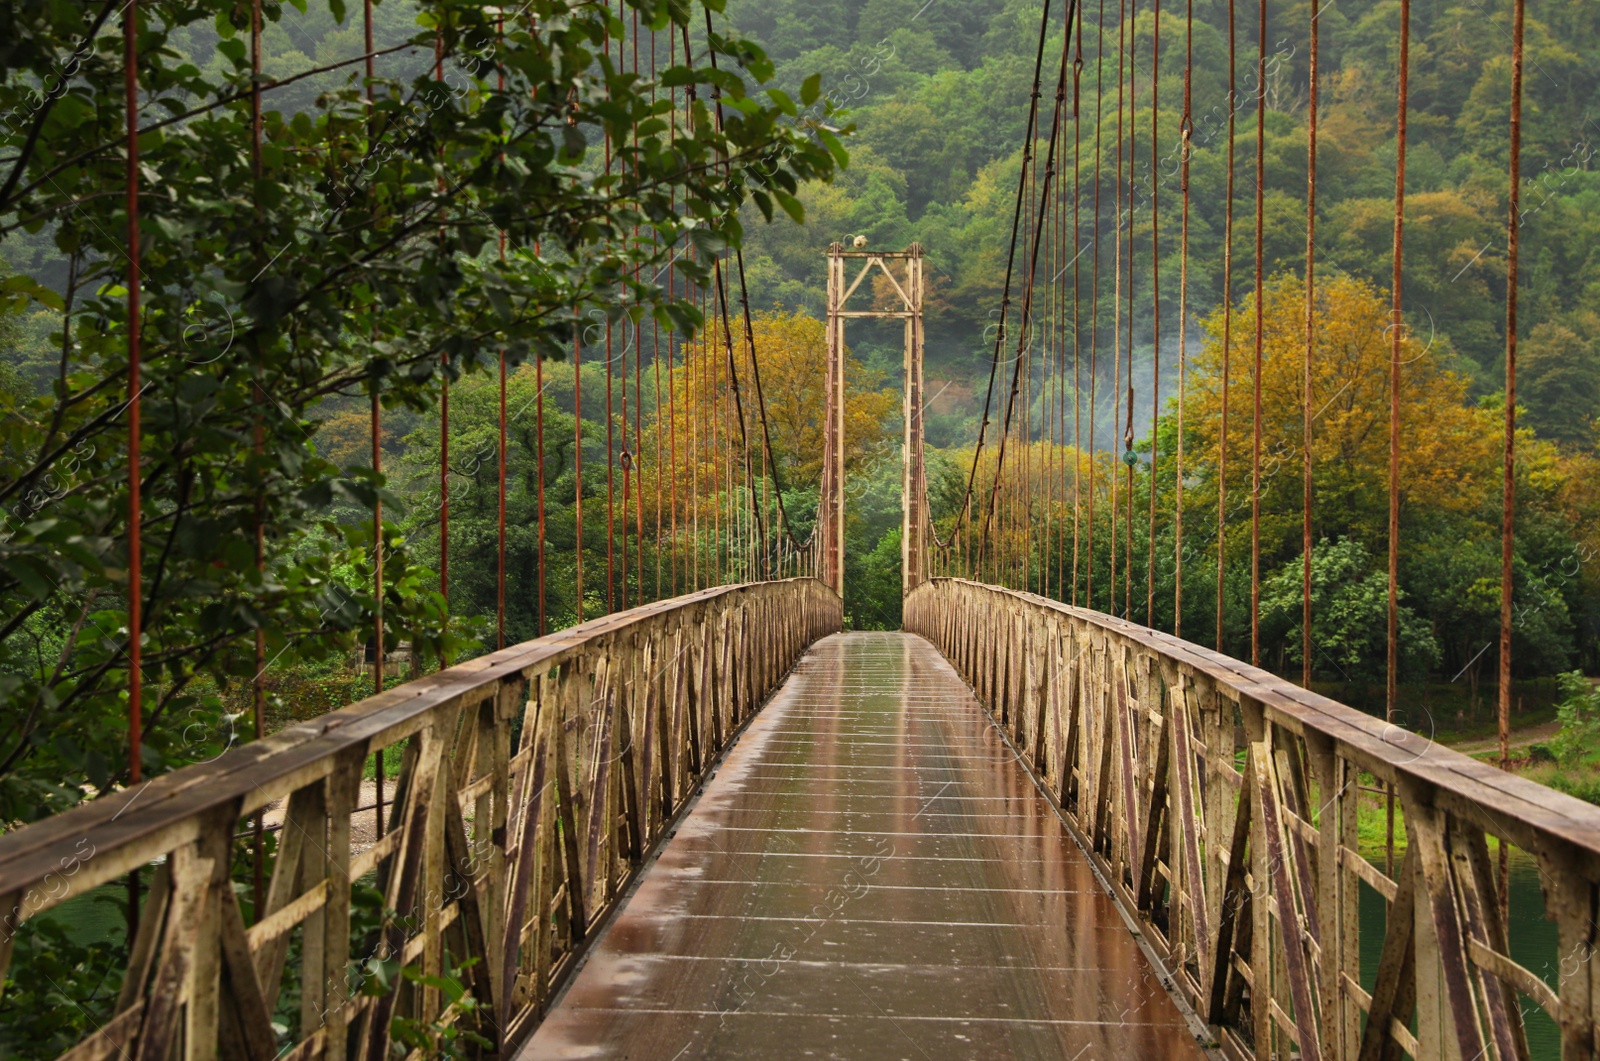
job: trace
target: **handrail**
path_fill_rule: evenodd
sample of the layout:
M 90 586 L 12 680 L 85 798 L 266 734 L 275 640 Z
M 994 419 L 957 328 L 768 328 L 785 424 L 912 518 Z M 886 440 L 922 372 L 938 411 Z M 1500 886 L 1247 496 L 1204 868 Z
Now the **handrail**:
M 1184 995 L 1234 1057 L 1371 1058 L 1528 1057 L 1520 994 L 1547 1012 L 1562 1032 L 1563 1058 L 1596 1056 L 1600 977 L 1595 971 L 1595 902 L 1600 893 L 1600 809 L 1471 758 L 1236 660 L 1151 628 L 1015 590 L 939 577 L 911 592 L 905 602 L 906 628 L 931 640 L 968 680 L 1070 822 L 1118 897 L 1144 921 L 1145 935 Z M 1554 986 L 1512 958 L 1491 838 L 1534 856 L 1558 939 Z M 1361 808 L 1376 785 L 1393 786 L 1405 858 L 1387 872 L 1367 858 L 1357 833 Z M 1381 959 L 1362 984 L 1360 890 L 1363 882 L 1383 897 L 1387 907 Z
M 707 589 L 621 612 L 447 668 L 225 753 L 0 837 L 0 974 L 24 920 L 154 862 L 159 863 L 130 952 L 122 994 L 99 1030 L 71 1054 L 81 1056 L 284 1057 L 271 1025 L 296 944 L 301 1017 L 289 1037 L 293 1057 L 387 1057 L 394 1020 L 409 1021 L 426 1037 L 466 1018 L 502 1052 L 536 1025 L 551 991 L 707 770 L 812 641 L 841 627 L 841 602 L 820 580 L 801 578 Z M 236 834 L 242 820 L 277 804 L 285 810 L 265 905 L 247 923 L 233 888 Z M 353 853 L 352 813 L 379 814 L 360 797 L 361 773 L 371 753 L 404 743 L 384 835 Z M 360 981 L 373 961 L 456 977 L 474 1003 L 447 1000 L 436 980 L 405 980 L 376 992 Z M 384 897 L 376 929 L 352 936 L 352 884 L 371 876 Z

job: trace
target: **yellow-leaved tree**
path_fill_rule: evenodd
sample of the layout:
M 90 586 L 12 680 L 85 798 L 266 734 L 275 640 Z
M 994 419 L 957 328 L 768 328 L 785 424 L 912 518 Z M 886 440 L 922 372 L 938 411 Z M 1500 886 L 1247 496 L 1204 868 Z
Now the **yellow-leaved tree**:
M 722 323 L 712 319 L 699 339 L 685 348 L 684 362 L 662 376 L 662 394 L 655 419 L 644 427 L 644 444 L 657 452 L 646 455 L 643 497 L 652 522 L 658 497 L 663 510 L 675 502 L 680 515 L 691 511 L 696 496 L 702 506 L 717 504 L 719 495 L 744 487 L 745 445 L 759 477 L 763 467 L 755 374 L 741 319 L 730 320 L 744 421 L 741 432 Z M 823 454 L 827 344 L 824 323 L 799 311 L 754 313 L 751 325 L 777 474 L 787 493 L 815 492 L 820 486 Z M 884 387 L 883 375 L 846 353 L 845 458 L 847 471 L 853 471 L 884 455 L 892 445 L 900 401 L 898 390 Z M 810 523 L 810 512 L 797 514 Z
M 1364 280 L 1341 274 L 1321 280 L 1317 287 L 1310 390 L 1315 538 L 1348 535 L 1370 543 L 1387 541 L 1391 335 L 1387 294 Z M 1466 514 L 1482 507 L 1499 489 L 1500 414 L 1470 403 L 1466 380 L 1446 368 L 1447 349 L 1409 331 L 1402 337 L 1399 400 L 1401 435 L 1399 478 L 1402 509 Z M 1302 522 L 1305 343 L 1304 290 L 1299 277 L 1281 276 L 1269 283 L 1264 296 L 1261 380 L 1262 427 L 1261 432 L 1262 549 L 1265 564 L 1299 554 Z M 1231 528 L 1248 525 L 1251 508 L 1254 389 L 1254 304 L 1248 296 L 1235 308 L 1228 351 L 1227 520 Z M 1186 413 L 1193 466 L 1205 469 L 1203 481 L 1185 503 L 1214 510 L 1222 443 L 1222 319 L 1220 310 L 1203 323 L 1207 339 L 1195 360 Z M 1230 534 L 1230 551 L 1249 551 L 1248 536 Z

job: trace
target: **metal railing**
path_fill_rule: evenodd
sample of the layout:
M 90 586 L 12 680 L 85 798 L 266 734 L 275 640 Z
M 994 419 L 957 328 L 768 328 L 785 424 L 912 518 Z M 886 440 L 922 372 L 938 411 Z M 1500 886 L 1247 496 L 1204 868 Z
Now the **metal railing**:
M 1067 818 L 1120 900 L 1138 914 L 1148 941 L 1227 1053 L 1238 1058 L 1528 1058 L 1525 1015 L 1541 1008 L 1559 1029 L 1561 1058 L 1595 1058 L 1600 982 L 1593 962 L 1600 888 L 1600 809 L 1485 764 L 1218 653 L 1136 624 L 1007 589 L 942 577 L 914 590 L 905 601 L 906 629 L 931 639 L 969 682 Z M 1556 941 L 1545 978 L 1512 958 L 1499 853 L 1516 849 L 1534 860 Z M 1361 813 L 1384 815 L 1386 786 L 1392 786 L 1405 852 L 1386 874 L 1360 844 Z M 1362 888 L 1370 888 L 1367 924 L 1381 923 L 1381 948 L 1362 945 Z
M 810 644 L 841 626 L 841 601 L 820 580 L 795 579 L 710 589 L 622 612 L 448 668 L 229 752 L 0 837 L 0 909 L 9 910 L 0 939 L 2 973 L 22 921 L 155 863 L 117 1000 L 94 1032 L 65 1055 L 72 1058 L 388 1058 L 397 1041 L 415 1056 L 431 1054 L 442 1037 L 469 1032 L 503 1055 L 538 1022 L 552 990 L 719 754 Z M 245 821 L 269 807 L 283 810 L 263 908 L 247 921 L 236 893 L 250 875 Z M 376 751 L 403 745 L 393 801 L 375 809 L 361 797 L 365 764 Z M 352 843 L 352 825 L 389 811 L 367 847 Z

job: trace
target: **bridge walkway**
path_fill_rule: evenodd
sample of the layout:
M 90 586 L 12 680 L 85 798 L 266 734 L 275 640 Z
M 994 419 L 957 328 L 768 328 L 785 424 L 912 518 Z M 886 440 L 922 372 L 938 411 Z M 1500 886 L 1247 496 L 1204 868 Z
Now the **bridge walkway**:
M 1195 1038 L 1080 850 L 954 670 L 927 641 L 901 633 L 848 633 L 819 641 L 734 747 L 520 1056 L 524 1059 L 854 1058 L 889 1059 L 1000 1058 L 1123 1059 L 1202 1057 Z

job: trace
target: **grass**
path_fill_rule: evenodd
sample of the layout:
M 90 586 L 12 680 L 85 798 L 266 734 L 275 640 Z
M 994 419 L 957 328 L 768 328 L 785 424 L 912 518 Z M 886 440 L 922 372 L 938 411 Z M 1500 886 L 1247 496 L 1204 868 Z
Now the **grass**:
M 409 738 L 406 738 L 383 750 L 385 779 L 392 781 L 398 773 Z M 368 756 L 364 764 L 362 776 L 363 780 L 376 780 L 376 772 L 377 754 Z
M 1359 793 L 1357 807 L 1358 847 L 1371 858 L 1374 851 L 1380 861 L 1386 851 L 1388 840 L 1388 823 L 1387 801 L 1384 795 L 1364 790 Z M 1394 841 L 1397 860 L 1402 855 L 1406 847 L 1406 834 L 1403 808 L 1397 793 L 1394 803 Z
M 1591 759 L 1587 761 L 1570 765 L 1551 763 L 1539 763 L 1517 771 L 1523 777 L 1592 804 L 1600 804 L 1600 767 Z
M 1399 687 L 1400 726 L 1442 743 L 1491 738 L 1497 734 L 1497 686 L 1493 683 L 1481 683 L 1475 698 L 1465 681 L 1410 683 Z M 1555 677 L 1514 682 L 1511 722 L 1513 729 L 1523 729 L 1554 721 L 1562 694 Z M 1383 684 L 1313 682 L 1313 690 L 1376 717 L 1384 717 L 1386 692 Z

